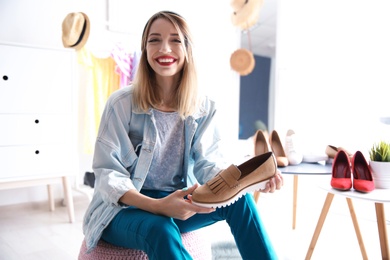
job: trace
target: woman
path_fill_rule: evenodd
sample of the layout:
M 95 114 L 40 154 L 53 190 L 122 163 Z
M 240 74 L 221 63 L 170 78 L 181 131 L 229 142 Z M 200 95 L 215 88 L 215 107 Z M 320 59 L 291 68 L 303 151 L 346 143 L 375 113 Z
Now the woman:
M 113 93 L 107 102 L 102 118 L 95 147 L 93 166 L 96 178 L 94 195 L 85 215 L 83 227 L 88 251 L 94 250 L 99 238 L 118 246 L 144 250 L 150 259 L 192 259 L 182 244 L 180 233 L 195 230 L 225 219 L 231 228 L 241 254 L 244 259 L 271 259 L 277 257 L 260 220 L 252 195 L 244 196 L 231 206 L 216 209 L 197 206 L 191 203 L 191 193 L 199 186 L 196 184 L 187 189 L 188 174 L 194 176 L 201 185 L 217 174 L 224 166 L 218 149 L 219 137 L 214 124 L 214 118 L 216 111 L 214 102 L 206 98 L 200 100 L 197 95 L 196 73 L 192 53 L 192 40 L 186 21 L 178 14 L 167 11 L 157 13 L 150 18 L 143 31 L 141 48 L 142 52 L 135 80 L 133 85 Z M 271 192 L 282 187 L 282 177 L 278 173 L 267 185 L 263 192 Z

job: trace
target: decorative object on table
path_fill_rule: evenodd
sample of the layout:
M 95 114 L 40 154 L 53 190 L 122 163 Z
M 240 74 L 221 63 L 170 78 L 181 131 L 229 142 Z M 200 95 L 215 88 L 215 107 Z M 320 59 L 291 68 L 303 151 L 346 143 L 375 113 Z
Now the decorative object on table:
M 373 179 L 371 170 L 364 156 L 361 152 L 362 151 L 357 151 L 353 156 L 351 162 L 352 171 L 353 177 L 353 188 L 358 191 L 363 192 L 369 192 L 375 189 L 375 187 Z
M 369 166 L 372 172 L 374 182 L 376 188 L 381 189 L 390 189 L 390 143 L 383 141 L 378 142 L 380 143 L 374 143 L 369 152 L 370 157 Z
M 303 155 L 300 150 L 299 147 L 300 147 L 300 143 L 297 134 L 291 129 L 290 128 L 287 132 L 285 140 L 285 152 L 287 156 L 289 165 L 297 165 L 301 163 L 303 159 Z
M 214 208 L 227 206 L 234 203 L 243 195 L 249 192 L 265 188 L 266 182 L 275 175 L 277 171 L 276 161 L 272 152 L 269 152 L 250 159 L 238 166 L 232 165 L 219 173 L 213 178 L 206 183 L 198 187 L 192 194 L 192 203 L 203 207 Z
M 62 40 L 64 48 L 72 48 L 76 50 L 80 50 L 86 43 L 88 39 L 90 31 L 90 22 L 88 17 L 85 13 L 79 12 L 74 12 L 68 14 L 64 19 L 62 25 Z
M 280 167 L 284 167 L 288 166 L 289 162 L 282 144 L 277 131 L 275 130 L 274 129 L 271 133 L 269 142 L 273 153 L 274 153 L 277 162 L 277 166 Z

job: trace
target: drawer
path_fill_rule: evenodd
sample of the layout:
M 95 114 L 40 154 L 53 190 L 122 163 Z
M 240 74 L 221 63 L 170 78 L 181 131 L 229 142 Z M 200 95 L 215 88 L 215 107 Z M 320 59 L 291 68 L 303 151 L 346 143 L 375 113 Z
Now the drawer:
M 76 120 L 72 120 L 70 115 L 0 115 L 0 146 L 26 145 L 31 144 L 46 144 L 67 143 L 73 142 L 75 141 L 70 139 L 74 137 L 72 130 L 75 127 L 71 124 Z
M 74 59 L 72 52 L 50 49 L 30 48 L 19 46 L 0 45 L 0 113 L 63 113 L 70 112 L 72 101 L 73 71 L 72 64 Z
M 62 174 L 69 175 L 74 174 L 74 162 L 72 156 L 71 147 L 67 144 L 61 144 L 57 145 L 48 145 L 26 146 L 0 147 L 0 155 L 1 161 L 0 174 L 0 178 L 14 178 L 23 177 L 44 176 Z

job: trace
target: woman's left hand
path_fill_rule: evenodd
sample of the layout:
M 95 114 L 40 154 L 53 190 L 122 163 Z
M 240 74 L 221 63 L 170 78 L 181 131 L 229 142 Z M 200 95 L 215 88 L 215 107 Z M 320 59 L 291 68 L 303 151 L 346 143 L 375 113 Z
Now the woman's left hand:
M 280 171 L 278 169 L 274 177 L 269 180 L 269 182 L 267 182 L 266 187 L 263 189 L 259 191 L 265 193 L 266 193 L 270 192 L 271 193 L 275 192 L 275 190 L 280 190 L 284 183 L 283 177 Z

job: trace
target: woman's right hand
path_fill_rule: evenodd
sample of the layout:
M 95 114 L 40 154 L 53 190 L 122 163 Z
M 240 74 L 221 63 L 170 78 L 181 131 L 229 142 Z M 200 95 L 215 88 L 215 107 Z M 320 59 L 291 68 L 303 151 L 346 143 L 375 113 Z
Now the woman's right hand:
M 187 189 L 178 190 L 167 196 L 161 199 L 155 200 L 156 206 L 156 214 L 168 216 L 176 219 L 185 220 L 198 213 L 210 213 L 216 210 L 213 208 L 208 208 L 202 207 L 192 204 L 191 197 L 192 192 L 199 186 L 196 184 L 191 187 Z
M 215 209 L 202 207 L 192 204 L 191 195 L 194 190 L 199 186 L 196 183 L 195 185 L 187 189 L 178 190 L 163 198 L 156 199 L 146 196 L 142 194 L 138 191 L 134 189 L 128 191 L 119 199 L 123 204 L 130 205 L 149 212 L 174 218 L 176 219 L 185 220 L 197 213 L 209 213 L 215 211 Z

